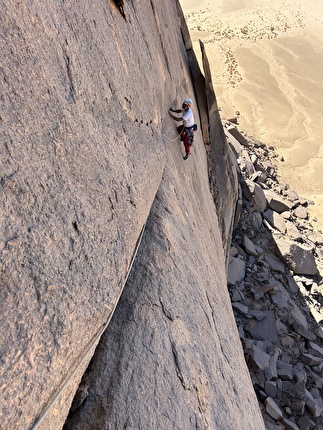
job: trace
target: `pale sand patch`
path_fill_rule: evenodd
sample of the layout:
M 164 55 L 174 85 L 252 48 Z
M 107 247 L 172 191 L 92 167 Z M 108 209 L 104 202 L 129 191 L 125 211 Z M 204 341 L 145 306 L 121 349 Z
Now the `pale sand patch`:
M 323 229 L 323 51 L 323 2 L 319 0 L 274 0 L 269 3 L 263 0 L 226 0 L 214 2 L 203 0 L 181 0 L 197 55 L 200 61 L 198 39 L 204 41 L 211 68 L 213 83 L 223 118 L 234 115 L 236 111 L 240 111 L 239 128 L 253 137 L 275 147 L 279 155 L 283 156 L 285 161 L 279 165 L 279 173 L 281 180 L 287 183 L 301 195 L 315 202 L 315 206 L 309 206 L 310 214 L 318 219 L 317 227 Z

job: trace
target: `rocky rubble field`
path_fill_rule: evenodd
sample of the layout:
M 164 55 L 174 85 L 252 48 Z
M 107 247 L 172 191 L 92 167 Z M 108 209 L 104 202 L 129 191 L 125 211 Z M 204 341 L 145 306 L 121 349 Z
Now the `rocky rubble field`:
M 312 203 L 302 198 L 286 184 L 279 183 L 274 148 L 266 146 L 244 135 L 230 122 L 224 123 L 227 140 L 235 152 L 240 170 L 241 187 L 240 218 L 233 235 L 228 272 L 228 285 L 235 317 L 250 373 L 267 429 L 272 430 L 323 430 L 323 299 L 322 295 L 323 237 L 313 226 L 315 220 L 308 220 L 307 206 Z

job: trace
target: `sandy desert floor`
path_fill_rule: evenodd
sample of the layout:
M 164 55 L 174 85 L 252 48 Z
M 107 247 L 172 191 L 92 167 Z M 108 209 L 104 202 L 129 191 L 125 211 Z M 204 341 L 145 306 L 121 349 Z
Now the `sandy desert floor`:
M 310 218 L 316 220 L 313 224 L 317 229 L 323 230 L 323 0 L 220 0 L 181 0 L 182 5 L 191 34 L 196 54 L 199 58 L 199 40 L 204 41 L 212 72 L 213 84 L 223 119 L 234 116 L 239 110 L 239 129 L 258 140 L 275 147 L 280 160 L 282 156 L 285 161 L 279 161 L 279 172 L 280 180 L 286 183 L 300 195 L 316 203 L 309 207 Z

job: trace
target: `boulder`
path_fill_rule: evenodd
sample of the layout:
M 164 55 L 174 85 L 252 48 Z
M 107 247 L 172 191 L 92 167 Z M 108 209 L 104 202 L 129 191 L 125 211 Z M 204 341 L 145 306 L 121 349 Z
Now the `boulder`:
M 235 302 L 232 304 L 233 308 L 234 309 L 235 309 L 240 313 L 246 315 L 247 315 L 249 310 L 248 306 L 244 305 L 243 303 Z
M 293 202 L 299 200 L 299 197 L 298 192 L 297 194 L 294 190 L 288 189 L 283 192 L 283 193 L 286 198 L 290 201 Z
M 256 322 L 253 326 L 249 328 L 249 332 L 254 339 L 266 340 L 275 344 L 278 340 L 278 336 L 276 327 L 275 322 L 275 315 L 273 311 L 263 311 L 265 315 L 265 318 L 261 320 Z
M 323 235 L 317 232 L 312 232 L 308 234 L 308 238 L 309 240 L 317 245 L 322 246 L 323 244 Z
M 302 416 L 297 422 L 298 425 L 300 430 L 309 430 L 313 428 L 314 426 L 314 424 L 312 420 L 307 416 Z
M 296 243 L 291 241 L 278 238 L 275 238 L 278 254 L 282 259 L 295 274 L 300 274 L 312 276 L 316 275 L 318 271 L 313 253 L 311 248 Z
M 269 397 L 265 400 L 265 402 L 264 403 L 266 411 L 271 417 L 277 420 L 279 420 L 283 418 L 283 415 L 281 410 L 273 398 Z
M 266 381 L 265 386 L 265 390 L 266 394 L 270 397 L 275 398 L 277 393 L 277 387 L 275 382 L 273 381 Z
M 263 190 L 261 186 L 250 180 L 246 180 L 245 183 L 248 187 L 249 191 L 253 197 L 253 202 L 255 206 L 255 209 L 259 211 L 259 212 L 263 212 L 266 208 L 267 203 L 266 202 L 266 198 Z M 244 194 L 248 193 L 246 192 L 246 190 Z
M 248 145 L 248 141 L 247 140 L 240 132 L 236 127 L 232 126 L 230 127 L 228 127 L 227 130 L 242 146 L 246 146 Z M 235 118 L 234 116 L 233 119 Z M 230 122 L 232 122 L 231 120 Z
M 266 430 L 282 430 L 282 427 L 279 425 L 273 424 L 273 423 L 266 420 L 265 421 Z
M 300 400 L 303 400 L 305 397 L 305 381 L 303 380 L 295 383 L 293 389 L 293 393 L 296 398 Z
M 245 235 L 244 236 L 243 241 L 246 252 L 250 255 L 257 256 L 258 254 L 258 252 L 253 242 Z
M 298 426 L 292 421 L 284 417 L 282 420 L 282 422 L 284 426 L 284 430 L 300 430 Z
M 267 252 L 264 257 L 265 260 L 269 265 L 273 271 L 279 272 L 284 274 L 286 272 L 286 268 L 283 262 L 276 257 L 276 256 L 271 253 Z
M 302 236 L 300 232 L 294 223 L 290 222 L 291 221 L 286 221 L 286 232 L 290 239 L 297 241 L 301 241 L 302 240 Z
M 305 403 L 308 410 L 309 410 L 313 417 L 320 417 L 323 412 L 323 398 L 317 398 L 316 400 L 308 390 L 305 390 Z
M 265 190 L 264 192 L 268 207 L 276 212 L 280 213 L 291 210 L 294 204 L 286 200 L 280 196 L 276 193 L 270 190 Z
M 277 372 L 279 377 L 284 381 L 292 381 L 293 379 L 293 368 L 290 364 L 285 362 L 281 360 L 278 360 L 277 363 Z
M 253 345 L 252 349 L 250 352 L 250 363 L 254 370 L 258 372 L 259 371 L 265 370 L 269 365 L 270 360 L 270 356 L 255 345 Z
M 317 355 L 323 358 L 323 348 L 321 347 L 317 344 L 311 341 L 309 342 L 309 346 L 314 352 L 315 350 L 315 355 Z
M 292 276 L 288 273 L 286 276 L 288 282 L 288 286 L 292 294 L 296 294 L 299 290 L 299 288 L 296 282 Z
M 286 230 L 286 222 L 284 218 L 278 213 L 272 210 L 272 209 L 268 209 L 263 212 L 263 216 L 270 224 L 270 225 L 283 234 L 285 234 Z
M 293 212 L 296 217 L 302 219 L 307 219 L 308 217 L 308 213 L 306 209 L 302 206 L 298 206 Z
M 228 284 L 230 285 L 234 285 L 239 282 L 240 282 L 244 279 L 245 275 L 245 261 L 240 258 L 231 257 L 229 261 L 228 270 Z
M 317 337 L 313 332 L 304 328 L 304 327 L 297 324 L 293 324 L 293 327 L 296 333 L 308 340 L 315 341 Z
M 322 364 L 323 362 L 323 358 L 321 357 L 317 357 L 310 354 L 305 354 L 307 353 L 303 354 L 302 355 L 302 360 L 304 363 L 305 364 L 309 366 L 318 366 Z
M 266 200 L 265 196 L 264 191 L 258 184 L 255 184 L 254 187 L 254 203 L 256 208 L 259 212 L 263 212 L 266 208 Z

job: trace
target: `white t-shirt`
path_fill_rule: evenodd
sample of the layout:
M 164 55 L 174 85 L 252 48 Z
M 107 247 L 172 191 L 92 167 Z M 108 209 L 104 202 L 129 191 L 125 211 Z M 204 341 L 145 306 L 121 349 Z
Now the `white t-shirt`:
M 194 123 L 194 118 L 193 113 L 191 109 L 190 107 L 185 113 L 185 110 L 182 116 L 183 120 L 183 125 L 188 128 L 193 126 L 195 122 Z

